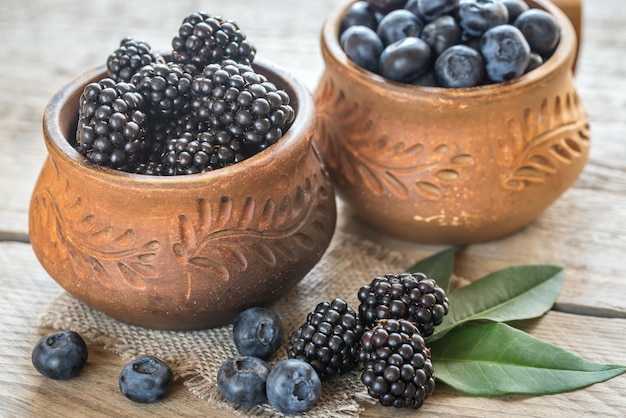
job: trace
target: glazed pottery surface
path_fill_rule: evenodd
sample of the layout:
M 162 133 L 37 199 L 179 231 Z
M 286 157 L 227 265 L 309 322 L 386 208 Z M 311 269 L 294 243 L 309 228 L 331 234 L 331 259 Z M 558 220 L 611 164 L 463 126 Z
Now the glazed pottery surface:
M 577 39 L 571 23 L 559 9 L 548 1 L 530 2 L 531 6 L 541 7 L 554 15 L 561 27 L 561 40 L 553 56 L 537 69 L 513 81 L 472 88 L 454 89 L 419 87 L 392 82 L 357 66 L 346 57 L 338 43 L 338 29 L 341 18 L 352 2 L 348 1 L 335 10 L 323 27 L 321 45 L 326 68 L 314 95 L 319 114 L 319 147 L 339 195 L 359 218 L 376 229 L 397 237 L 418 242 L 441 243 L 471 243 L 497 239 L 519 230 L 534 219 L 572 185 L 584 168 L 588 155 L 590 137 L 587 116 L 574 86 L 572 68 L 577 48 Z
M 29 216 L 30 236 L 34 252 L 45 269 L 68 292 L 96 309 L 127 323 L 152 328 L 174 330 L 198 329 L 226 324 L 245 308 L 269 303 L 301 280 L 319 260 L 330 242 L 336 224 L 336 210 L 333 188 L 311 141 L 315 133 L 315 114 L 312 96 L 303 84 L 279 67 L 256 60 L 255 68 L 290 95 L 296 116 L 292 126 L 278 142 L 257 155 L 229 167 L 202 174 L 161 177 L 120 172 L 90 164 L 70 144 L 76 128 L 79 96 L 87 82 L 103 78 L 104 68 L 95 69 L 80 76 L 65 87 L 50 101 L 44 116 L 44 137 L 49 154 L 33 192 Z

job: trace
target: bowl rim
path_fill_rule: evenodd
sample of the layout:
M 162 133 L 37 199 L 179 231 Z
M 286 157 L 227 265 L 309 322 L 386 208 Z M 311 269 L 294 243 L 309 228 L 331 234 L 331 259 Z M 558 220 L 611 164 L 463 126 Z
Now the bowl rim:
M 238 163 L 209 172 L 183 175 L 165 176 L 148 175 L 122 171 L 92 163 L 75 149 L 64 134 L 61 119 L 71 117 L 66 113 L 78 108 L 78 99 L 85 85 L 106 77 L 106 64 L 88 70 L 78 75 L 57 91 L 48 102 L 43 112 L 43 122 L 44 140 L 49 154 L 53 154 L 68 164 L 77 166 L 79 170 L 87 175 L 97 175 L 108 181 L 128 185 L 144 184 L 151 187 L 166 188 L 181 183 L 191 186 L 203 186 L 217 179 L 233 176 L 241 176 L 251 168 L 266 167 L 279 156 L 289 156 L 295 153 L 303 141 L 310 142 L 312 135 L 311 129 L 315 122 L 316 113 L 312 94 L 304 82 L 282 67 L 264 59 L 255 57 L 253 68 L 283 89 L 292 91 L 291 103 L 295 111 L 295 117 L 291 126 L 278 141 L 260 152 Z M 76 100 L 76 105 L 71 104 L 70 100 Z
M 390 80 L 359 66 L 349 59 L 342 49 L 339 43 L 339 30 L 341 19 L 351 5 L 359 0 L 343 0 L 343 2 L 330 13 L 323 24 L 320 38 L 324 59 L 328 68 L 329 61 L 335 63 L 341 70 L 362 84 L 370 85 L 401 96 L 420 94 L 426 96 L 436 96 L 442 99 L 453 99 L 489 96 L 496 94 L 502 94 L 538 84 L 542 84 L 562 71 L 572 69 L 574 58 L 574 52 L 578 42 L 574 28 L 568 17 L 554 4 L 547 0 L 526 0 L 529 6 L 543 9 L 552 14 L 560 25 L 561 34 L 559 43 L 552 56 L 539 67 L 512 80 L 480 86 L 459 88 L 434 87 L 420 86 Z

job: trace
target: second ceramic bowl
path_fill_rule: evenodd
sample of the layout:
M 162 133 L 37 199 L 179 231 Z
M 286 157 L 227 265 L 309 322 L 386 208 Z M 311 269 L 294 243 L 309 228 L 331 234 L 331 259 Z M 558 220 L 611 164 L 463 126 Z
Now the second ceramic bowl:
M 472 88 L 454 89 L 419 87 L 392 82 L 359 67 L 349 60 L 338 43 L 340 20 L 353 1 L 346 1 L 329 16 L 322 30 L 321 41 L 325 70 L 315 94 L 316 105 L 320 114 L 318 144 L 339 194 L 357 217 L 378 230 L 403 239 L 432 243 L 473 243 L 500 238 L 522 228 L 533 220 L 571 186 L 582 171 L 588 157 L 590 136 L 586 112 L 575 88 L 572 69 L 577 49 L 577 40 L 571 21 L 550 1 L 538 0 L 530 3 L 553 14 L 561 27 L 561 40 L 553 56 L 537 69 L 513 81 Z

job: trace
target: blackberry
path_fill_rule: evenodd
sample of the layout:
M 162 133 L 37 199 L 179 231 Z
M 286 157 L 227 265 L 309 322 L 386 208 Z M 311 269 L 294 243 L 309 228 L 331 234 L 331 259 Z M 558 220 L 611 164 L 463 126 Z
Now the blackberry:
M 187 66 L 171 62 L 166 63 L 158 63 L 146 65 L 133 75 L 130 82 L 135 85 L 137 90 L 143 96 L 150 114 L 159 117 L 176 117 L 184 115 L 189 112 L 190 92 L 192 81 L 197 72 L 194 66 Z
M 354 368 L 358 362 L 358 352 L 359 342 L 364 330 L 358 320 L 356 312 L 342 299 L 337 298 L 330 302 L 323 302 L 317 305 L 313 312 L 309 313 L 305 323 L 298 329 L 292 333 L 287 345 L 287 351 L 288 357 L 303 360 L 311 364 L 321 378 L 332 376 L 348 371 Z
M 162 160 L 164 175 L 191 174 L 210 171 L 230 165 L 243 160 L 243 156 L 239 151 L 239 145 L 226 131 L 208 131 L 194 135 L 188 132 L 183 134 L 179 137 L 170 139 L 166 142 Z
M 411 322 L 402 319 L 398 320 L 389 319 L 381 321 L 374 329 L 365 332 L 361 339 L 359 358 L 364 365 L 361 380 L 366 387 L 370 396 L 379 400 L 379 403 L 385 406 L 418 408 L 422 406 L 426 398 L 432 394 L 435 387 L 434 370 L 429 349 L 425 345 L 424 339 L 418 330 Z
M 191 90 L 192 96 L 191 102 L 192 114 L 197 120 L 207 123 L 211 130 L 224 130 L 241 142 L 243 154 L 246 158 L 268 147 L 279 140 L 294 120 L 294 111 L 290 104 L 290 96 L 284 91 L 279 89 L 263 75 L 257 73 L 249 66 L 227 60 L 219 64 L 210 64 L 205 67 L 201 75 L 194 79 Z
M 172 39 L 172 58 L 175 63 L 194 64 L 201 70 L 206 64 L 217 63 L 229 59 L 246 64 L 252 64 L 256 51 L 255 47 L 247 40 L 244 33 L 234 21 L 224 19 L 218 16 L 211 16 L 204 12 L 196 12 L 186 17 L 179 29 L 178 35 Z
M 129 82 L 132 76 L 143 67 L 150 64 L 161 63 L 165 62 L 164 58 L 159 53 L 153 52 L 149 44 L 145 42 L 136 40 L 130 37 L 126 37 L 120 42 L 120 46 L 108 57 L 106 64 L 109 77 L 116 81 L 120 81 Z
M 358 298 L 361 303 L 358 308 L 360 319 L 367 330 L 373 328 L 379 320 L 390 319 L 407 319 L 415 324 L 424 338 L 433 333 L 435 326 L 439 325 L 449 310 L 449 301 L 443 289 L 437 285 L 434 280 L 421 273 L 404 273 L 398 274 L 389 273 L 383 276 L 375 277 L 369 285 L 361 287 L 358 293 Z
M 145 106 L 143 98 L 137 91 L 133 84 L 122 82 L 117 82 L 110 78 L 106 78 L 96 82 L 88 84 L 81 95 L 79 105 L 79 118 L 75 146 L 78 151 L 91 161 L 97 164 L 123 170 L 132 165 L 142 160 L 146 143 L 145 139 L 147 122 L 144 110 Z

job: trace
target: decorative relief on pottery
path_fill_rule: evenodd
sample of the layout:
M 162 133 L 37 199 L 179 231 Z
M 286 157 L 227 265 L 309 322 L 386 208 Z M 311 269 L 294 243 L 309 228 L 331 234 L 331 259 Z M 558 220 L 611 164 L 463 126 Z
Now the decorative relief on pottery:
M 501 184 L 504 188 L 514 190 L 522 190 L 529 185 L 543 183 L 547 177 L 556 173 L 561 165 L 569 165 L 580 159 L 583 153 L 589 146 L 589 129 L 587 117 L 576 93 L 572 90 L 562 96 L 558 95 L 551 99 L 544 99 L 538 109 L 527 108 L 519 119 L 509 119 L 507 126 L 507 136 L 498 140 L 498 148 Z
M 139 289 L 145 288 L 146 280 L 156 278 L 156 271 L 153 265 L 159 256 L 161 244 L 157 239 L 138 244 L 134 229 L 119 229 L 109 225 L 104 227 L 95 214 L 87 211 L 82 198 L 73 194 L 69 182 L 57 188 L 50 186 L 43 188 L 39 194 L 34 196 L 31 216 L 38 217 L 30 226 L 39 230 L 33 231 L 41 236 L 47 236 L 50 250 L 55 252 L 55 263 L 59 266 L 69 266 L 77 278 L 83 280 L 97 279 L 105 288 L 113 286 L 119 276 L 128 284 Z
M 330 198 L 327 181 L 319 171 L 299 185 L 292 194 L 260 201 L 251 196 L 239 201 L 224 195 L 219 202 L 212 203 L 203 198 L 197 199 L 196 206 L 190 212 L 178 215 L 178 226 L 179 236 L 173 239 L 172 250 L 179 261 L 199 270 L 207 276 L 223 281 L 229 281 L 233 270 L 244 271 L 254 263 L 260 263 L 268 268 L 275 268 L 279 262 L 286 263 L 296 262 L 301 258 L 301 254 L 315 251 L 328 235 L 332 227 L 333 220 L 325 202 Z
M 322 151 L 329 169 L 335 176 L 339 172 L 342 179 L 353 185 L 365 185 L 376 197 L 389 192 L 400 199 L 408 199 L 416 193 L 430 200 L 439 200 L 442 196 L 442 189 L 457 182 L 468 168 L 474 165 L 474 159 L 471 155 L 463 153 L 456 154 L 444 143 L 433 146 L 426 143 L 407 143 L 403 137 L 395 137 L 393 132 L 388 132 L 375 126 L 378 122 L 369 109 L 347 99 L 343 91 L 335 86 L 332 81 L 326 80 L 316 94 L 316 100 L 320 113 L 318 119 L 319 134 L 322 139 Z M 346 138 L 345 132 L 349 132 L 350 138 Z

